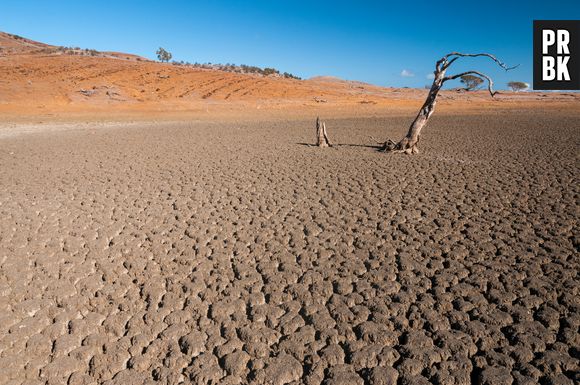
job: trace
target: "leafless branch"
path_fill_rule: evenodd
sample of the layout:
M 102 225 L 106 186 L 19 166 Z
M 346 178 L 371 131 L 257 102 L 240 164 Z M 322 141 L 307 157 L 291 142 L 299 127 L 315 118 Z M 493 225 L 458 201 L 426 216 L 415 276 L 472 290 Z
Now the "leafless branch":
M 451 52 L 443 57 L 438 63 L 443 63 L 443 69 L 447 69 L 454 61 L 461 57 L 487 57 L 491 59 L 495 62 L 502 68 L 507 71 L 517 68 L 519 64 L 515 66 L 509 67 L 503 62 L 498 59 L 493 55 L 486 53 L 467 54 L 458 52 Z

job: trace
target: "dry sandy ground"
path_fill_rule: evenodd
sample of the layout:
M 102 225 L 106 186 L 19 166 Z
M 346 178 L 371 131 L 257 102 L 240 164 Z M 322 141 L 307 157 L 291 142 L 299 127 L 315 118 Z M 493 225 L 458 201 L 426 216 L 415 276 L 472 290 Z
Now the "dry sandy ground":
M 328 120 L 329 134 L 339 147 L 323 150 L 306 145 L 314 140 L 313 120 L 230 123 L 195 122 L 90 126 L 26 133 L 13 131 L 0 140 L 0 383 L 5 384 L 265 384 L 529 384 L 569 384 L 579 381 L 580 303 L 578 208 L 579 198 L 578 115 L 546 111 L 502 112 L 473 116 L 436 114 L 423 137 L 419 156 L 378 154 L 367 136 L 399 138 L 409 123 L 409 117 Z

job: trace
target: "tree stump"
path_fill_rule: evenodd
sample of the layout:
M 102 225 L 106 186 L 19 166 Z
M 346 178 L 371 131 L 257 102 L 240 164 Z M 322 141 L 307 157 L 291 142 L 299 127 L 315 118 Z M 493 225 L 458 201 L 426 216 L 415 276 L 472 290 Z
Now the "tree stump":
M 332 147 L 332 145 L 328 138 L 325 122 L 321 122 L 319 118 L 320 117 L 317 117 L 316 124 L 316 133 L 317 141 L 316 145 L 321 148 L 328 147 Z

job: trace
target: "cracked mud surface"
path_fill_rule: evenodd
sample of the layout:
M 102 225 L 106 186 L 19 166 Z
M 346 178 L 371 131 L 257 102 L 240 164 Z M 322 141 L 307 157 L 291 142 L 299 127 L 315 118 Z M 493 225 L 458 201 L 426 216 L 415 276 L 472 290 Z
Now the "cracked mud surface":
M 572 384 L 579 381 L 580 303 L 578 208 L 578 120 L 553 112 L 523 115 L 512 113 L 477 117 L 435 116 L 423 135 L 419 156 L 387 155 L 361 145 L 369 142 L 368 136 L 398 138 L 410 122 L 408 118 L 364 119 L 327 121 L 331 141 L 346 144 L 334 149 L 319 149 L 301 144 L 314 142 L 313 121 L 234 124 L 166 124 L 43 133 L 5 138 L 0 143 L 0 383 L 5 384 L 336 384 Z

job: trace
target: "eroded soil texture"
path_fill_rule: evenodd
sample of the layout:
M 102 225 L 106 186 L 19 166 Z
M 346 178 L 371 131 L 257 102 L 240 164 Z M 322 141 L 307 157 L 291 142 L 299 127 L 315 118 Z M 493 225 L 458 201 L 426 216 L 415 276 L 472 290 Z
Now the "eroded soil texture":
M 579 307 L 578 156 L 580 133 L 577 117 L 546 111 L 491 113 L 481 116 L 435 116 L 423 135 L 418 156 L 377 153 L 370 138 L 401 137 L 411 118 L 327 120 L 329 138 L 340 146 L 323 150 L 306 145 L 314 142 L 314 121 L 270 122 L 236 124 L 182 123 L 47 132 L 8 137 L 0 140 L 0 383 L 5 384 L 373 384 L 572 384 L 579 381 Z

